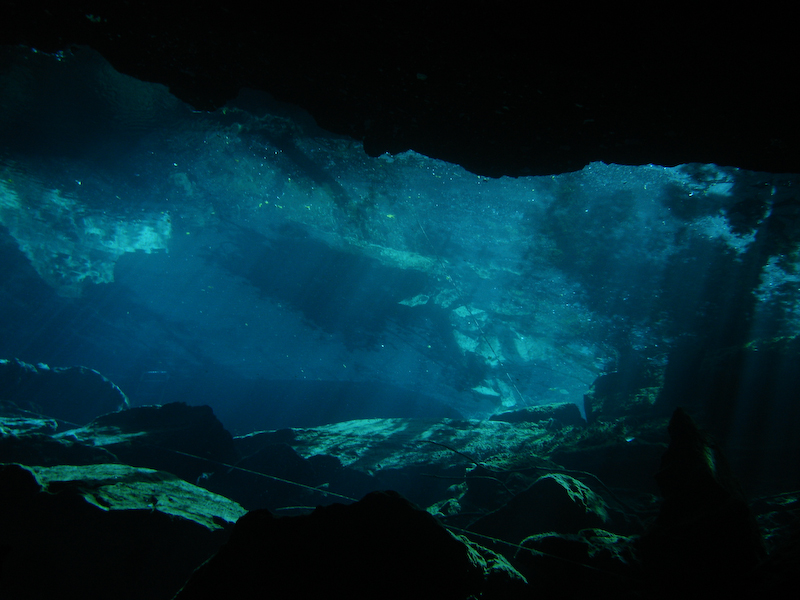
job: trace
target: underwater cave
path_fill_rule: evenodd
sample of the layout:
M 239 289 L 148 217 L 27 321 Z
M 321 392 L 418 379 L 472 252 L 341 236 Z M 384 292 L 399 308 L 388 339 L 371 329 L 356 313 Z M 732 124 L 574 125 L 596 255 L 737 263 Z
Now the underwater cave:
M 796 35 L 738 36 L 742 22 L 666 17 L 660 28 L 614 30 L 613 16 L 540 14 L 535 28 L 568 23 L 532 37 L 530 26 L 492 6 L 452 9 L 387 4 L 370 12 L 337 5 L 259 21 L 240 3 L 212 8 L 148 2 L 132 4 L 10 3 L 0 33 L 0 585 L 6 598 L 45 597 L 80 588 L 86 596 L 129 598 L 270 597 L 289 585 L 301 597 L 395 598 L 696 597 L 737 589 L 770 597 L 789 592 L 798 562 L 800 379 L 800 126 L 792 98 Z

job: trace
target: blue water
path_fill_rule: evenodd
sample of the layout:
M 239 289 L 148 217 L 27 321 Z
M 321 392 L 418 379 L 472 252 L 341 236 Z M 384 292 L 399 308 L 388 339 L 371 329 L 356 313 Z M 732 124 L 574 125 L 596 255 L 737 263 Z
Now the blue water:
M 300 111 L 251 92 L 215 113 L 198 113 L 171 97 L 165 88 L 120 75 L 89 49 L 56 57 L 9 48 L 3 56 L 0 129 L 0 357 L 58 366 L 87 365 L 114 381 L 136 405 L 181 401 L 210 405 L 233 433 L 378 416 L 483 418 L 500 411 L 554 402 L 574 402 L 583 410 L 583 397 L 597 376 L 618 366 L 622 355 L 662 366 L 686 339 L 718 339 L 718 346 L 793 337 L 800 331 L 796 238 L 758 229 L 774 211 L 785 211 L 788 229 L 794 228 L 796 176 L 748 173 L 716 165 L 630 167 L 595 163 L 578 172 L 547 177 L 490 179 L 415 153 L 369 159 L 358 142 L 325 133 Z M 731 323 L 745 323 L 748 332 L 731 335 Z

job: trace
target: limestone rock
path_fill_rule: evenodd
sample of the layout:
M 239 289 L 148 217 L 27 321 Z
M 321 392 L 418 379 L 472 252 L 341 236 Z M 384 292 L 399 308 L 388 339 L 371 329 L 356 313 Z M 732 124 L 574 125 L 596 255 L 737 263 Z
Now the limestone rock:
M 171 598 L 197 565 L 210 556 L 225 541 L 232 522 L 245 512 L 236 503 L 191 485 L 165 473 L 119 465 L 63 466 L 48 468 L 28 468 L 12 464 L 0 465 L 0 549 L 3 598 L 62 597 L 78 590 L 83 597 L 148 598 L 156 600 Z
M 747 579 L 765 557 L 766 553 L 757 524 L 720 448 L 708 435 L 704 434 L 682 409 L 676 409 L 669 424 L 670 444 L 662 459 L 661 467 L 656 477 L 664 499 L 657 521 L 638 544 L 645 567 L 657 585 L 675 591 L 681 590 L 686 580 L 693 580 L 696 591 L 719 592 L 721 586 L 734 587 L 753 582 Z
M 178 596 L 177 600 L 255 597 L 258 592 L 266 597 L 270 590 L 290 590 L 293 598 L 410 598 L 465 599 L 469 597 L 496 598 L 520 598 L 524 588 L 524 579 L 499 557 L 477 551 L 476 547 L 451 534 L 432 517 L 393 492 L 374 492 L 348 507 L 340 504 L 317 508 L 311 515 L 277 518 L 267 511 L 252 511 L 238 522 L 227 545 L 196 572 Z
M 476 521 L 471 527 L 473 531 L 512 543 L 518 543 L 527 536 L 547 531 L 555 531 L 567 533 L 576 533 L 582 529 L 603 526 L 609 519 L 608 507 L 603 499 L 585 484 L 571 476 L 558 473 L 553 473 L 540 478 L 527 490 L 513 497 L 506 505 Z
M 530 407 L 519 410 L 507 411 L 490 416 L 490 420 L 516 423 L 521 422 L 544 422 L 550 427 L 558 427 L 566 425 L 582 425 L 586 423 L 581 416 L 578 407 L 574 403 L 568 402 L 562 403 L 554 403 Z
M 83 366 L 65 367 L 50 367 L 44 364 L 32 365 L 16 359 L 1 359 L 0 364 L 0 404 L 11 405 L 34 414 L 65 421 L 73 424 L 84 425 L 99 415 L 129 407 L 129 402 L 124 393 L 112 382 L 95 370 Z

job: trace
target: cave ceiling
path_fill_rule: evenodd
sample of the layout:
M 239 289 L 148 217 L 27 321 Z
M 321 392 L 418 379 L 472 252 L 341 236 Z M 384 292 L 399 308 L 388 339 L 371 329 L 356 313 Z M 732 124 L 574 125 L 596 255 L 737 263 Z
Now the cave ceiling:
M 366 11 L 357 3 L 254 9 L 249 2 L 215 4 L 147 1 L 134 3 L 88 2 L 5 3 L 0 41 L 56 53 L 76 44 L 95 48 L 120 72 L 167 85 L 172 93 L 199 110 L 214 110 L 236 97 L 243 88 L 257 89 L 307 110 L 322 128 L 360 140 L 369 156 L 413 150 L 487 176 L 555 174 L 578 170 L 595 161 L 630 165 L 708 163 L 776 173 L 800 172 L 798 121 L 792 95 L 797 40 L 775 15 L 696 12 L 627 12 L 603 7 L 582 12 L 550 8 L 519 14 L 513 9 L 479 1 L 455 11 L 449 4 L 385 2 Z

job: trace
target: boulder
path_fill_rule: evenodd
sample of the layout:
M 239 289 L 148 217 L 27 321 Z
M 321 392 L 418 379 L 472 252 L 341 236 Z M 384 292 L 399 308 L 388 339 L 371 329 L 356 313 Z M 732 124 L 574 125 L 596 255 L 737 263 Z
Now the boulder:
M 4 598 L 39 598 L 73 596 L 78 589 L 82 597 L 146 598 L 154 600 L 171 598 L 197 565 L 211 556 L 226 539 L 232 523 L 245 511 L 236 503 L 180 480 L 167 473 L 115 464 L 81 466 L 27 467 L 5 463 L 0 469 L 0 578 Z
M 417 508 L 395 492 L 372 492 L 353 505 L 336 504 L 317 508 L 311 515 L 277 518 L 265 510 L 251 511 L 237 523 L 229 541 L 212 559 L 198 569 L 175 600 L 271 597 L 278 591 L 291 590 L 290 597 L 303 598 L 393 599 L 426 598 L 465 600 L 470 597 L 493 598 L 522 597 L 526 582 L 504 559 L 448 532 L 428 513 Z
M 515 496 L 501 508 L 479 519 L 470 527 L 471 531 L 507 542 L 516 543 L 533 534 L 549 531 L 556 531 L 566 533 L 576 533 L 582 529 L 603 526 L 609 519 L 608 507 L 603 499 L 582 482 L 566 474 L 553 473 L 541 477 L 525 491 Z
M 84 425 L 99 415 L 127 408 L 130 402 L 119 387 L 95 370 L 83 366 L 61 367 L 50 367 L 45 364 L 32 365 L 16 359 L 0 359 L 0 404 L 10 405 L 37 416 L 53 418 L 75 425 Z
M 720 448 L 708 435 L 703 433 L 686 412 L 679 408 L 674 412 L 669 425 L 670 444 L 662 459 L 661 468 L 656 475 L 663 501 L 657 520 L 637 546 L 649 577 L 657 587 L 678 594 L 686 591 L 686 582 L 690 582 L 693 593 L 717 594 L 724 590 L 742 587 L 753 582 L 748 579 L 767 555 L 758 526 Z
M 167 471 L 191 482 L 196 482 L 211 472 L 225 470 L 239 458 L 231 435 L 216 418 L 210 406 L 189 406 L 184 403 L 172 403 L 163 405 L 144 406 L 102 415 L 83 428 L 66 432 L 60 436 L 94 446 L 101 446 L 115 456 L 119 462 Z
M 537 591 L 566 598 L 625 598 L 636 588 L 640 574 L 640 567 L 635 554 L 635 538 L 616 534 L 602 529 L 590 528 L 572 534 L 549 532 L 529 536 L 521 544 L 525 549 L 516 554 L 515 565 L 524 573 L 535 574 Z

